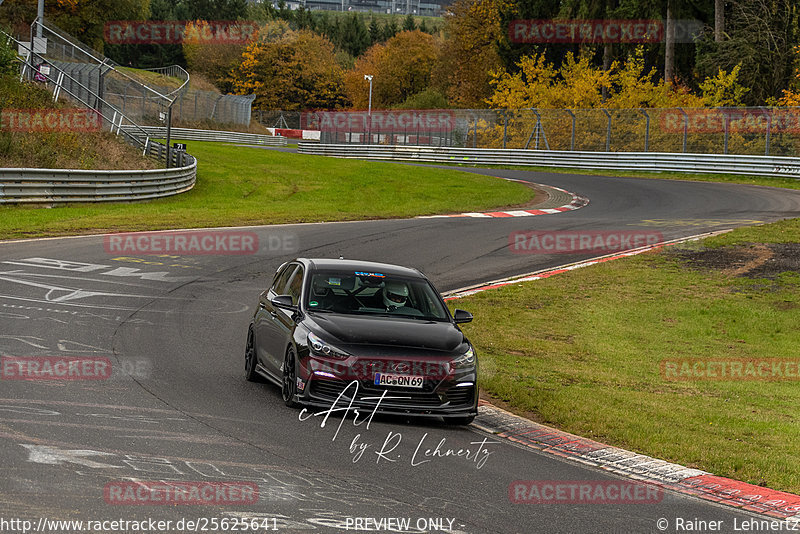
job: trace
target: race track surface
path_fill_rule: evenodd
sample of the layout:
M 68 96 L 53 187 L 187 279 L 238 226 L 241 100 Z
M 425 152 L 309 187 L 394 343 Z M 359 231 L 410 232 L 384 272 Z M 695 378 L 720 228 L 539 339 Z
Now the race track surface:
M 377 417 L 368 425 L 355 425 L 352 416 L 300 420 L 300 411 L 284 407 L 277 387 L 243 380 L 243 354 L 246 330 L 260 291 L 266 289 L 278 264 L 295 256 L 355 258 L 414 266 L 426 273 L 442 291 L 576 261 L 590 254 L 548 255 L 513 254 L 508 248 L 510 232 L 534 230 L 656 230 L 668 239 L 799 215 L 800 192 L 751 186 L 492 170 L 473 171 L 557 186 L 590 199 L 589 206 L 562 214 L 502 219 L 437 218 L 255 227 L 263 249 L 256 255 L 206 255 L 170 257 L 108 253 L 102 236 L 1 243 L 0 251 L 0 356 L 85 356 L 109 359 L 114 373 L 106 380 L 0 380 L 0 514 L 4 520 L 130 520 L 154 519 L 174 522 L 204 518 L 265 518 L 281 532 L 353 532 L 356 518 L 410 518 L 411 532 L 510 533 L 553 532 L 659 532 L 656 521 L 666 517 L 673 533 L 676 517 L 724 521 L 721 532 L 734 532 L 734 523 L 753 516 L 686 496 L 666 493 L 660 502 L 645 504 L 512 504 L 507 489 L 516 480 L 623 480 L 603 472 L 504 442 L 470 427 L 452 428 L 435 421 Z M 109 495 L 110 489 L 131 481 L 235 482 L 258 484 L 257 503 L 223 502 L 211 506 L 119 505 Z M 442 456 L 432 451 L 469 449 L 469 456 Z M 44 532 L 77 532 L 73 526 Z M 208 524 L 206 531 L 225 532 Z

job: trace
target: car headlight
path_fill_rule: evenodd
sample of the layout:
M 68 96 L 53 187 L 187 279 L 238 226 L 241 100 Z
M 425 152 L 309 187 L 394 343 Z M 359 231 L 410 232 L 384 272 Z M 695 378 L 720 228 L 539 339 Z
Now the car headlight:
M 307 337 L 308 345 L 312 352 L 323 356 L 341 359 L 347 359 L 350 355 L 348 353 L 330 344 L 323 341 L 313 333 L 309 333 Z
M 472 346 L 470 345 L 467 351 L 462 355 L 457 357 L 452 360 L 452 364 L 455 369 L 465 369 L 474 367 L 476 359 L 474 350 Z

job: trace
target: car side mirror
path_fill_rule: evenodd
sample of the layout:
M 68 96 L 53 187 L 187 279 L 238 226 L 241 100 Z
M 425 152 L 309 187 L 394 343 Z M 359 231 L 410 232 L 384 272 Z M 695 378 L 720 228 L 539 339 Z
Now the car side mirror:
M 454 322 L 457 324 L 468 323 L 473 320 L 473 316 L 470 312 L 460 309 L 456 309 L 453 314 Z
M 292 311 L 297 311 L 298 307 L 293 304 L 292 296 L 288 295 L 280 295 L 275 297 L 270 301 L 275 307 Z

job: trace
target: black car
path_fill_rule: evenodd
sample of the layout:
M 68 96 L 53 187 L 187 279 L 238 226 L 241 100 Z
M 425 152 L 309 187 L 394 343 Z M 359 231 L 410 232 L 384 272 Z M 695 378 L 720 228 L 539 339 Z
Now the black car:
M 256 381 L 263 377 L 281 386 L 283 400 L 289 406 L 305 405 L 327 408 L 348 406 L 390 414 L 410 414 L 442 418 L 451 424 L 469 424 L 476 416 L 478 403 L 477 362 L 474 349 L 456 324 L 472 321 L 472 314 L 457 309 L 452 316 L 440 295 L 428 279 L 417 270 L 388 264 L 338 259 L 300 259 L 280 265 L 270 287 L 259 296 L 259 304 L 248 331 L 245 359 L 246 379 Z

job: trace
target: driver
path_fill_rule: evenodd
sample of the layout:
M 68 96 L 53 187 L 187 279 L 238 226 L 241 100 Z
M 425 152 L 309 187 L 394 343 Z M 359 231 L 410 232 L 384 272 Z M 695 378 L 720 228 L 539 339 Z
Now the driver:
M 407 306 L 407 302 L 409 294 L 408 287 L 403 282 L 395 281 L 387 281 L 383 289 L 383 302 L 385 307 L 389 310 L 401 307 Z

